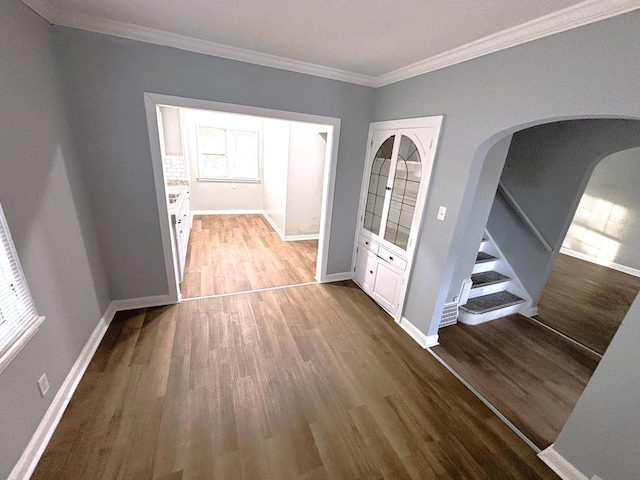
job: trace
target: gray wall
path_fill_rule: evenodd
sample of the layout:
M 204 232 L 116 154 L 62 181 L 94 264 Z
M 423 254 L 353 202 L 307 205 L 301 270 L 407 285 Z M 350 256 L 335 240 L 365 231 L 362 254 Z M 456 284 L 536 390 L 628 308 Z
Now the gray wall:
M 607 351 L 575 407 L 554 445 L 555 449 L 589 478 L 596 474 L 602 479 L 619 480 L 636 480 L 640 471 L 640 455 L 638 455 L 638 440 L 640 436 L 640 423 L 638 413 L 638 400 L 640 396 L 640 378 L 638 374 L 640 359 L 640 296 L 638 296 L 615 335 Z
M 563 245 L 578 253 L 593 255 L 588 242 L 583 242 L 573 234 L 575 227 L 579 229 L 576 233 L 581 234 L 582 227 L 601 235 L 607 239 L 618 244 L 618 250 L 608 259 L 607 251 L 600 261 L 610 261 L 626 267 L 640 270 L 640 251 L 637 247 L 640 243 L 640 189 L 640 149 L 636 148 L 616 153 L 602 160 L 593 171 L 584 194 L 585 203 L 580 204 Z M 608 216 L 593 215 L 593 207 L 599 209 L 598 204 L 592 205 L 592 202 L 605 202 L 605 212 L 598 212 Z M 612 210 L 606 210 L 610 203 Z
M 509 206 L 501 195 L 496 196 L 488 221 L 487 228 L 526 289 L 531 296 L 533 307 L 537 304 L 552 269 L 557 255 L 593 169 L 600 160 L 614 152 L 640 145 L 640 120 L 623 120 L 594 119 L 558 122 L 530 128 L 514 134 L 500 180 L 552 247 L 552 253 L 546 251 Z M 637 187 L 629 186 L 628 195 L 635 196 Z
M 108 304 L 110 298 L 95 230 L 78 172 L 78 158 L 73 149 L 54 66 L 49 25 L 18 0 L 3 0 L 0 4 L 0 122 L 0 197 L 29 286 L 40 314 L 47 317 L 39 331 L 0 375 L 0 478 L 6 478 L 19 458 Z M 45 371 L 52 387 L 46 397 L 40 398 L 36 382 Z
M 437 153 L 424 221 L 420 237 L 404 315 L 425 333 L 435 334 L 443 305 L 458 289 L 462 280 L 468 276 L 476 254 L 481 227 L 470 233 L 467 229 L 470 219 L 476 216 L 487 218 L 493 199 L 474 202 L 484 158 L 491 145 L 501 138 L 527 127 L 559 119 L 601 116 L 640 118 L 640 97 L 637 93 L 640 63 L 636 61 L 637 47 L 640 42 L 640 11 L 630 13 L 522 45 L 377 89 L 375 94 L 374 121 L 442 114 L 444 118 L 441 142 Z M 435 221 L 439 204 L 449 208 L 446 222 Z
M 116 299 L 165 294 L 167 290 L 143 96 L 144 91 L 149 92 L 342 118 L 335 197 L 329 250 L 328 273 L 346 272 L 350 269 L 360 185 L 373 97 L 373 89 L 341 82 L 158 46 L 60 27 L 54 27 L 57 54 L 64 74 L 66 101 L 78 150 L 83 158 L 83 173 L 96 219 L 111 289 Z

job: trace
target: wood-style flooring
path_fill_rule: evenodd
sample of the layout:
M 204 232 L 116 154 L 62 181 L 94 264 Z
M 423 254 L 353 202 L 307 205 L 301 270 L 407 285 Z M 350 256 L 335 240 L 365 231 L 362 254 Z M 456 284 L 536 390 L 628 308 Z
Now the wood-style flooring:
M 640 289 L 640 278 L 566 255 L 560 254 L 555 261 L 554 268 L 540 299 L 536 319 L 601 354 L 605 351 Z
M 554 442 L 599 362 L 598 356 L 529 319 L 521 315 L 514 315 L 475 326 L 457 324 L 439 330 L 439 345 L 432 350 L 468 382 L 536 445 L 542 450 Z
M 322 285 L 318 284 L 190 301 L 168 307 L 119 313 L 111 324 L 34 473 L 33 479 L 349 479 L 508 479 L 556 478 L 529 447 L 427 351 L 419 347 L 387 314 L 351 282 Z
M 318 243 L 317 240 L 309 240 L 284 242 L 266 221 L 262 215 L 205 215 L 195 216 L 190 237 L 183 281 L 181 287 L 182 298 L 189 298 L 254 290 L 273 287 L 301 284 L 314 281 Z

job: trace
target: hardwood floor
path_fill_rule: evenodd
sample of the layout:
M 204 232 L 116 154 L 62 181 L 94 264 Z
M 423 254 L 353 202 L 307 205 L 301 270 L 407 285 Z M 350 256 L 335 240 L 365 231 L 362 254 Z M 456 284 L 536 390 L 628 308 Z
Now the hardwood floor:
M 508 479 L 556 478 L 529 447 L 433 357 L 418 346 L 388 315 L 350 281 L 332 284 L 318 284 L 183 302 L 175 306 L 119 313 L 111 324 L 35 472 L 33 479 L 427 479 L 431 478 Z
M 253 290 L 272 287 L 300 284 L 314 281 L 318 242 L 314 240 L 283 242 L 262 215 L 206 215 L 195 216 L 188 249 L 184 277 L 181 287 L 183 298 L 188 298 Z
M 458 324 L 439 330 L 440 345 L 433 349 L 441 358 L 478 391 L 537 446 L 542 450 L 554 442 L 599 362 L 599 357 L 522 315 L 514 315 L 475 326 Z
M 640 289 L 640 278 L 566 255 L 560 254 L 556 260 L 553 271 L 543 292 L 538 307 L 538 320 L 601 354 L 605 351 Z

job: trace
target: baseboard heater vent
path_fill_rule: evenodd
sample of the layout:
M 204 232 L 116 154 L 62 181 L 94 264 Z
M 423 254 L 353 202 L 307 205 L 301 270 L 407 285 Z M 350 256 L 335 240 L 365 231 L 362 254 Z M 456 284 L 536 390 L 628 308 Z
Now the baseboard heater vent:
M 457 323 L 458 315 L 458 303 L 456 302 L 446 303 L 444 308 L 440 323 L 440 328 L 452 325 Z

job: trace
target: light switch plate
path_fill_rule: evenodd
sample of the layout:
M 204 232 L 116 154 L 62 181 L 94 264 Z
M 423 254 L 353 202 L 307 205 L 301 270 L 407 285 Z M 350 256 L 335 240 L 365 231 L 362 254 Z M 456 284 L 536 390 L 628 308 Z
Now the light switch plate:
M 38 381 L 38 386 L 42 397 L 44 397 L 49 390 L 50 387 L 46 373 L 43 373 L 43 374 Z
M 438 212 L 437 216 L 437 220 L 442 221 L 444 221 L 446 217 L 447 209 L 448 208 L 444 206 L 440 206 Z

